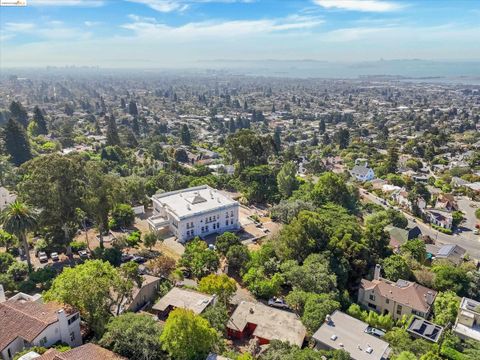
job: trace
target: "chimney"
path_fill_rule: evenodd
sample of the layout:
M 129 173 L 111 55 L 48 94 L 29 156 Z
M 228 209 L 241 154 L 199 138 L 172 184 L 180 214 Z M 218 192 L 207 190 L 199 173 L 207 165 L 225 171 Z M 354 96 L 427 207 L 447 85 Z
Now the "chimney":
M 426 295 L 426 301 L 428 305 L 432 305 L 434 301 L 434 296 L 432 292 L 433 291 L 428 291 Z
M 62 342 L 66 343 L 70 345 L 72 344 L 70 337 L 70 332 L 69 330 L 67 316 L 64 310 L 65 309 L 61 309 L 57 311 L 57 316 L 60 333 Z
M 379 280 L 380 278 L 381 266 L 380 264 L 376 264 L 374 272 L 374 280 Z
M 6 301 L 6 298 L 4 289 L 2 284 L 0 284 L 0 303 L 2 303 Z

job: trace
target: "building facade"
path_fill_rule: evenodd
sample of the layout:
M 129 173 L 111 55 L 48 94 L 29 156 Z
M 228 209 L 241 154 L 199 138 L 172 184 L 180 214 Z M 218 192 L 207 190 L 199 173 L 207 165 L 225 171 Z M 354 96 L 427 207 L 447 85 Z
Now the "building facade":
M 236 231 L 240 229 L 239 216 L 239 203 L 209 186 L 205 185 L 182 190 L 153 195 L 152 199 L 154 214 L 148 220 L 150 228 L 154 231 L 158 231 L 164 228 L 168 228 L 177 238 L 181 242 L 185 242 L 197 236 L 204 237 L 216 233 L 222 233 L 226 231 Z

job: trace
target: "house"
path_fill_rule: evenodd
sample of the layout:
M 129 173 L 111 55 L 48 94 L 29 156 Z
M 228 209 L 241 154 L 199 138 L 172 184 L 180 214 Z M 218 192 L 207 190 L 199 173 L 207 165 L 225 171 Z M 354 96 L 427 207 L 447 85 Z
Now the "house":
M 199 315 L 209 306 L 215 303 L 216 299 L 216 295 L 209 295 L 188 289 L 183 289 L 176 287 L 174 287 L 152 307 L 152 311 L 157 314 L 159 319 L 166 319 L 171 311 L 177 308 L 181 308 L 190 310 Z
M 452 177 L 450 185 L 454 188 L 462 187 L 467 185 L 471 183 L 470 182 L 459 177 Z
M 457 318 L 454 326 L 453 327 L 453 332 L 463 340 L 472 339 L 480 342 L 480 302 L 474 300 L 469 298 L 463 297 L 461 301 L 459 310 Z
M 389 226 L 385 227 L 385 231 L 389 232 L 390 238 L 390 246 L 395 250 L 393 251 L 398 251 L 401 245 L 405 244 L 407 241 L 415 239 L 421 237 L 422 233 L 418 226 L 411 227 L 413 228 L 404 229 L 389 225 Z
M 351 176 L 355 178 L 358 182 L 359 181 L 363 182 L 372 180 L 376 177 L 375 176 L 373 169 L 369 167 L 365 164 L 366 165 L 355 165 L 350 172 Z
M 96 359 L 109 360 L 127 360 L 127 359 L 116 354 L 109 350 L 103 348 L 95 344 L 91 343 L 87 343 L 74 349 L 69 350 L 65 352 L 60 352 L 55 349 L 51 349 L 47 350 L 44 354 L 38 357 L 37 360 L 92 360 Z
M 428 220 L 434 225 L 441 227 L 445 229 L 452 229 L 453 223 L 453 219 L 452 214 L 446 211 L 436 210 L 427 210 L 425 213 L 427 217 Z
M 141 287 L 135 286 L 132 292 L 132 296 L 124 301 L 121 305 L 120 309 L 120 313 L 128 311 L 133 312 L 139 311 L 147 305 L 156 298 L 158 291 L 161 278 L 149 275 L 142 275 L 142 283 Z
M 178 239 L 182 243 L 197 236 L 204 237 L 216 233 L 222 233 L 226 231 L 235 231 L 240 228 L 239 219 L 239 203 L 218 191 L 206 185 L 154 195 L 152 198 L 154 213 L 148 220 L 149 225 L 152 231 L 158 231 L 163 228 L 168 228 Z
M 15 201 L 17 197 L 17 195 L 9 192 L 6 188 L 2 187 L 0 187 L 0 211 L 3 211 L 7 206 Z
M 2 287 L 0 284 L 0 354 L 4 360 L 12 360 L 15 354 L 27 348 L 34 346 L 38 346 L 49 347 L 58 342 L 62 342 L 74 347 L 81 345 L 82 341 L 80 330 L 80 316 L 78 311 L 54 302 L 42 303 L 40 296 L 31 296 L 26 294 L 20 293 L 7 300 Z
M 421 338 L 431 342 L 437 343 L 440 338 L 443 331 L 443 327 L 437 325 L 415 315 L 408 326 L 407 330 L 413 337 L 417 338 Z
M 286 311 L 270 307 L 261 303 L 257 303 L 242 301 L 237 307 L 228 321 L 227 328 L 228 337 L 236 339 L 257 338 L 260 345 L 264 345 L 273 340 L 278 340 L 292 344 L 301 347 L 307 332 L 306 329 L 296 314 Z
M 458 210 L 458 205 L 453 195 L 449 194 L 440 194 L 437 198 L 435 206 L 435 208 L 441 210 L 450 212 Z
M 447 260 L 451 262 L 455 265 L 458 265 L 463 262 L 465 256 L 467 251 L 462 247 L 458 245 L 454 244 L 446 244 L 441 246 L 437 246 L 432 244 L 426 246 L 427 253 L 431 255 L 432 259 L 442 259 Z
M 405 189 L 401 188 L 403 189 L 396 191 L 393 192 L 391 196 L 393 200 L 394 201 L 400 206 L 404 208 L 411 208 L 411 203 L 409 199 L 408 198 L 408 193 Z
M 315 341 L 315 348 L 321 350 L 343 350 L 349 353 L 352 360 L 380 360 L 387 359 L 391 350 L 387 342 L 367 333 L 368 324 L 337 310 L 332 315 L 328 315 L 325 321 L 312 337 Z
M 358 295 L 358 303 L 364 307 L 375 311 L 381 314 L 390 313 L 395 320 L 401 319 L 403 315 L 416 315 L 423 318 L 427 318 L 431 311 L 437 292 L 416 283 L 404 280 L 400 280 L 393 282 L 380 277 L 381 266 L 376 264 L 374 278 L 372 281 L 362 279 Z

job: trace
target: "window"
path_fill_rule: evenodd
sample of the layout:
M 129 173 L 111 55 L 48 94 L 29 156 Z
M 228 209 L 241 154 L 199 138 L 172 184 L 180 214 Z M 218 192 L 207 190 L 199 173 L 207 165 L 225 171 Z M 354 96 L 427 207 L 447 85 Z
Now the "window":
M 368 307 L 375 309 L 376 309 L 376 305 L 371 303 L 368 303 Z
M 204 227 L 201 227 L 201 231 L 202 233 L 206 230 L 205 229 Z
M 375 295 L 374 294 L 370 294 L 369 297 L 370 300 L 375 301 Z
M 231 219 L 230 222 L 231 225 L 233 225 L 233 219 Z
M 220 228 L 220 224 L 221 223 L 217 222 L 217 229 Z
M 402 313 L 402 306 L 401 305 L 397 305 L 397 315 L 401 315 Z
M 68 320 L 68 325 L 70 325 L 74 322 L 79 318 L 79 314 L 78 313 L 74 315 L 69 319 Z
M 234 215 L 233 211 L 231 211 L 230 214 L 231 217 L 235 216 Z
M 214 231 L 216 228 L 216 224 L 214 222 L 213 227 Z
M 386 304 L 389 304 L 390 300 L 389 302 L 389 299 L 386 299 Z
M 47 337 L 45 337 L 41 339 L 39 343 L 41 345 L 39 346 L 44 346 L 47 342 Z
M 70 338 L 73 343 L 75 340 L 75 333 L 73 332 L 70 333 Z
M 208 224 L 205 228 L 206 232 L 210 231 L 209 230 L 209 228 Z
M 227 211 L 225 214 L 226 219 L 227 218 L 228 220 L 229 215 Z
M 229 224 L 228 218 L 225 222 L 225 225 L 228 226 Z

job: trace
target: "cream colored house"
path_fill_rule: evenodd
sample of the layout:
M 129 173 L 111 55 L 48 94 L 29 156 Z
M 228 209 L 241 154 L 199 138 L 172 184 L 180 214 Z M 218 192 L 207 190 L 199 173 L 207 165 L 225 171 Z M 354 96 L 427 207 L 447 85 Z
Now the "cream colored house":
M 376 265 L 374 279 L 370 281 L 362 278 L 358 296 L 358 303 L 368 309 L 373 310 L 381 314 L 391 314 L 395 320 L 401 319 L 403 315 L 416 315 L 423 318 L 427 318 L 431 310 L 432 305 L 435 299 L 437 292 L 413 282 L 402 280 L 394 282 L 380 277 L 381 266 Z
M 460 304 L 460 309 L 457 317 L 456 322 L 453 328 L 453 332 L 458 336 L 464 340 L 469 339 L 480 341 L 480 302 L 464 297 Z

